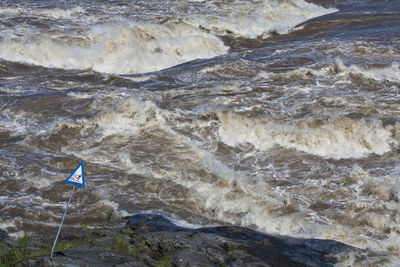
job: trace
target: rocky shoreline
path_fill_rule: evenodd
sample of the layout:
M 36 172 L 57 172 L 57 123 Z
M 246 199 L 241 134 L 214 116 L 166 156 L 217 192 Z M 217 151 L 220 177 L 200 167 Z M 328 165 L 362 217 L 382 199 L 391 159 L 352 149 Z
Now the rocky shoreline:
M 345 259 L 339 255 L 348 255 L 353 252 L 362 260 L 362 257 L 368 257 L 372 253 L 331 240 L 311 239 L 303 239 L 284 236 L 268 235 L 242 227 L 234 226 L 206 227 L 197 229 L 180 227 L 161 215 L 145 214 L 139 214 L 126 218 L 125 227 L 110 227 L 90 229 L 84 227 L 80 233 L 73 233 L 69 231 L 61 235 L 61 240 L 54 256 L 54 260 L 50 261 L 48 248 L 43 250 L 44 245 L 39 238 L 31 238 L 25 248 L 28 256 L 22 260 L 14 262 L 14 266 L 332 266 Z M 1 230 L 0 235 L 3 245 L 2 261 L 4 266 L 4 243 L 11 249 L 19 246 Z

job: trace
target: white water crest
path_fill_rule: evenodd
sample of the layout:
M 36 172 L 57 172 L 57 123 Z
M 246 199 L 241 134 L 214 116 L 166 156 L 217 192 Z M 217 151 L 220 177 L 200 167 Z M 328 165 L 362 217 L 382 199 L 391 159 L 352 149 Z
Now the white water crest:
M 372 153 L 381 155 L 387 152 L 391 151 L 392 145 L 397 145 L 398 142 L 393 138 L 392 127 L 383 127 L 379 121 L 369 120 L 355 120 L 344 118 L 331 118 L 326 120 L 306 119 L 286 122 L 267 118 L 253 118 L 231 112 L 219 113 L 221 125 L 219 131 L 222 141 L 231 146 L 237 146 L 238 144 L 247 143 L 253 144 L 257 149 L 264 150 L 268 150 L 276 145 L 290 149 L 294 149 L 326 158 L 342 159 L 343 158 L 357 158 L 364 157 Z
M 213 12 L 208 16 L 203 16 L 186 18 L 188 22 L 208 29 L 218 34 L 232 33 L 246 38 L 267 37 L 272 32 L 283 34 L 287 33 L 297 25 L 309 19 L 337 11 L 336 9 L 332 8 L 327 9 L 317 5 L 301 0 L 297 1 L 291 0 L 266 0 L 262 1 L 251 1 L 251 3 L 244 1 L 234 1 L 234 3 L 221 3 L 221 1 L 208 1 L 204 4 Z
M 5 35 L 0 43 L 0 57 L 10 61 L 17 61 L 54 68 L 75 69 L 92 69 L 99 72 L 125 74 L 148 72 L 160 70 L 192 60 L 217 56 L 226 52 L 227 48 L 218 38 L 184 23 L 172 23 L 163 25 L 151 24 L 142 24 L 126 22 L 121 22 L 109 25 L 98 25 L 91 28 L 86 36 L 80 36 L 76 38 L 69 38 L 55 36 L 33 35 L 18 37 Z
M 398 51 L 399 28 L 394 26 L 397 16 L 378 9 L 392 6 L 391 2 L 344 1 L 356 8 L 315 20 L 302 30 L 297 25 L 311 18 L 336 11 L 300 0 L 251 0 L 169 1 L 148 0 L 88 1 L 84 0 L 20 1 L 7 0 L 0 5 L 0 228 L 13 235 L 21 233 L 46 234 L 57 227 L 70 192 L 61 185 L 80 161 L 84 160 L 88 187 L 77 193 L 66 225 L 78 229 L 83 216 L 89 227 L 103 223 L 105 211 L 112 209 L 117 218 L 145 212 L 165 214 L 176 220 L 197 226 L 238 225 L 265 233 L 289 235 L 296 237 L 330 239 L 369 250 L 367 259 L 362 253 L 336 255 L 345 266 L 373 266 L 399 262 L 400 242 L 400 149 L 400 86 L 400 55 Z M 359 15 L 367 17 L 366 9 L 358 10 L 356 5 L 373 10 L 374 16 L 361 20 Z
M 107 11 L 107 6 L 102 12 L 93 14 L 78 5 L 66 9 L 56 8 L 35 9 L 30 5 L 1 9 L 0 13 L 15 18 L 22 15 L 34 18 L 33 23 L 44 18 L 56 21 L 61 19 L 66 21 L 66 25 L 55 25 L 51 30 L 19 25 L 12 30 L 8 29 L 0 34 L 0 59 L 38 65 L 50 68 L 77 69 L 91 69 L 102 73 L 131 74 L 157 71 L 197 59 L 210 58 L 227 53 L 228 49 L 217 36 L 231 33 L 248 38 L 267 37 L 270 32 L 287 33 L 298 24 L 311 18 L 333 12 L 336 9 L 328 9 L 303 1 L 274 0 L 249 3 L 245 1 L 226 2 L 222 1 L 214 1 L 188 4 L 186 12 L 182 12 L 181 7 L 173 3 L 152 3 L 162 10 L 163 14 L 142 14 L 143 10 L 135 10 L 139 14 L 127 14 L 115 7 Z M 141 3 L 146 6 L 151 3 Z
M 338 58 L 333 65 L 319 69 L 302 68 L 288 73 L 288 75 L 301 75 L 304 77 L 311 74 L 321 78 L 329 76 L 331 80 L 333 79 L 337 80 L 341 79 L 341 82 L 348 81 L 352 77 L 358 75 L 368 79 L 371 79 L 377 81 L 387 81 L 395 83 L 400 83 L 400 64 L 397 62 L 393 62 L 390 66 L 382 67 L 365 67 L 357 65 L 353 65 L 347 66 Z
M 308 237 L 333 239 L 363 248 L 384 249 L 389 246 L 398 248 L 400 243 L 398 236 L 393 233 L 393 238 L 388 234 L 382 243 L 363 235 L 368 227 L 381 234 L 387 229 L 391 229 L 392 233 L 397 229 L 400 218 L 397 214 L 398 204 L 396 200 L 400 195 L 398 184 L 399 170 L 394 170 L 391 174 L 375 177 L 356 164 L 347 168 L 344 174 L 334 174 L 328 179 L 318 179 L 314 180 L 306 175 L 295 187 L 273 186 L 269 181 L 270 177 L 264 173 L 250 177 L 246 172 L 232 168 L 214 154 L 203 148 L 201 142 L 193 140 L 176 129 L 184 127 L 183 118 L 177 113 L 160 109 L 154 103 L 138 101 L 133 98 L 115 102 L 94 118 L 73 123 L 68 123 L 68 127 L 79 129 L 79 136 L 85 139 L 85 143 L 75 140 L 64 147 L 63 151 L 87 160 L 148 177 L 144 190 L 154 198 L 176 205 L 182 209 L 187 207 L 199 214 L 225 222 L 255 228 L 264 231 Z M 327 158 L 337 159 L 363 156 L 388 152 L 397 141 L 393 139 L 393 131 L 398 131 L 398 126 L 382 126 L 380 122 L 363 120 L 357 121 L 345 118 L 337 118 L 324 121 L 307 119 L 299 122 L 286 123 L 264 118 L 253 118 L 230 112 L 218 113 L 219 128 L 214 128 L 219 134 L 223 142 L 233 146 L 243 142 L 252 143 L 257 149 L 264 150 L 276 145 L 295 149 Z M 211 123 L 188 121 L 186 126 L 200 136 L 200 130 Z M 332 212 L 336 205 L 340 205 L 345 200 L 348 205 L 343 210 Z M 64 128 L 56 126 L 55 135 L 61 135 Z M 324 205 L 327 201 L 333 206 L 327 209 Z M 322 206 L 322 210 L 318 210 L 316 202 Z M 118 186 L 125 186 L 121 182 L 117 182 Z M 118 146 L 118 154 L 113 152 Z M 143 153 L 144 145 L 147 153 Z M 100 107 L 94 104 L 93 108 Z
M 56 19 L 71 19 L 85 12 L 83 8 L 79 6 L 77 6 L 70 8 L 66 9 L 56 8 L 50 9 L 52 8 L 39 9 L 35 9 L 19 7 L 13 8 L 0 8 L 0 14 L 7 16 L 18 16 L 23 15 L 27 16 L 48 17 Z

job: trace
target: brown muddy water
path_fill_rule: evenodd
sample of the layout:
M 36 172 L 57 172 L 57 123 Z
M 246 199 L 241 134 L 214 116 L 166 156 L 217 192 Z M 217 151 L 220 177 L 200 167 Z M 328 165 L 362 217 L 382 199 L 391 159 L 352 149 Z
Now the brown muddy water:
M 148 212 L 164 214 L 184 225 L 205 226 L 230 224 L 244 226 L 266 233 L 337 240 L 353 246 L 378 252 L 376 258 L 363 259 L 362 265 L 396 265 L 400 260 L 400 26 L 400 3 L 393 1 L 317 1 L 311 3 L 300 0 L 242 1 L 217 0 L 213 1 L 7 1 L 0 2 L 0 227 L 15 236 L 26 234 L 55 234 L 72 187 L 63 182 L 82 159 L 85 163 L 86 188 L 76 191 L 65 225 L 78 228 L 80 222 L 93 225 L 104 221 L 104 212 L 111 208 L 120 216 Z M 344 265 L 357 264 L 363 255 L 338 255 Z

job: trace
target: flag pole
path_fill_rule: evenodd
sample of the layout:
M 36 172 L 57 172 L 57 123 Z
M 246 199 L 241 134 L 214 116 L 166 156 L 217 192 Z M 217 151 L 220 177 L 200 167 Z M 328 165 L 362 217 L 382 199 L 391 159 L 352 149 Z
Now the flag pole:
M 67 204 L 66 207 L 65 211 L 60 224 L 57 235 L 56 236 L 52 249 L 51 253 L 50 260 L 53 261 L 53 255 L 54 249 L 56 245 L 57 240 L 61 230 L 63 222 L 67 212 L 68 208 L 69 205 L 72 198 L 73 193 L 74 193 L 75 186 L 74 184 L 72 191 L 72 192 L 69 199 Z

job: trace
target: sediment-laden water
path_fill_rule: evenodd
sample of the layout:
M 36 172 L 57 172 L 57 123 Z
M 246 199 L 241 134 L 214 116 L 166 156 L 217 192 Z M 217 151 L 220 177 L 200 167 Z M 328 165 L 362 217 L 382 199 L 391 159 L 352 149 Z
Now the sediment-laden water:
M 52 235 L 58 225 L 71 189 L 64 181 L 81 160 L 85 161 L 86 187 L 75 194 L 65 225 L 79 227 L 79 223 L 95 224 L 104 221 L 104 212 L 112 207 L 119 216 L 149 211 L 163 213 L 182 223 L 196 225 L 235 224 L 270 233 L 336 240 L 354 246 L 379 252 L 376 257 L 366 258 L 361 255 L 337 255 L 344 264 L 396 265 L 400 259 L 400 2 L 391 1 L 305 1 L 281 0 L 259 1 L 68 1 L 1 1 L 0 10 L 0 228 L 15 235 L 42 233 Z

